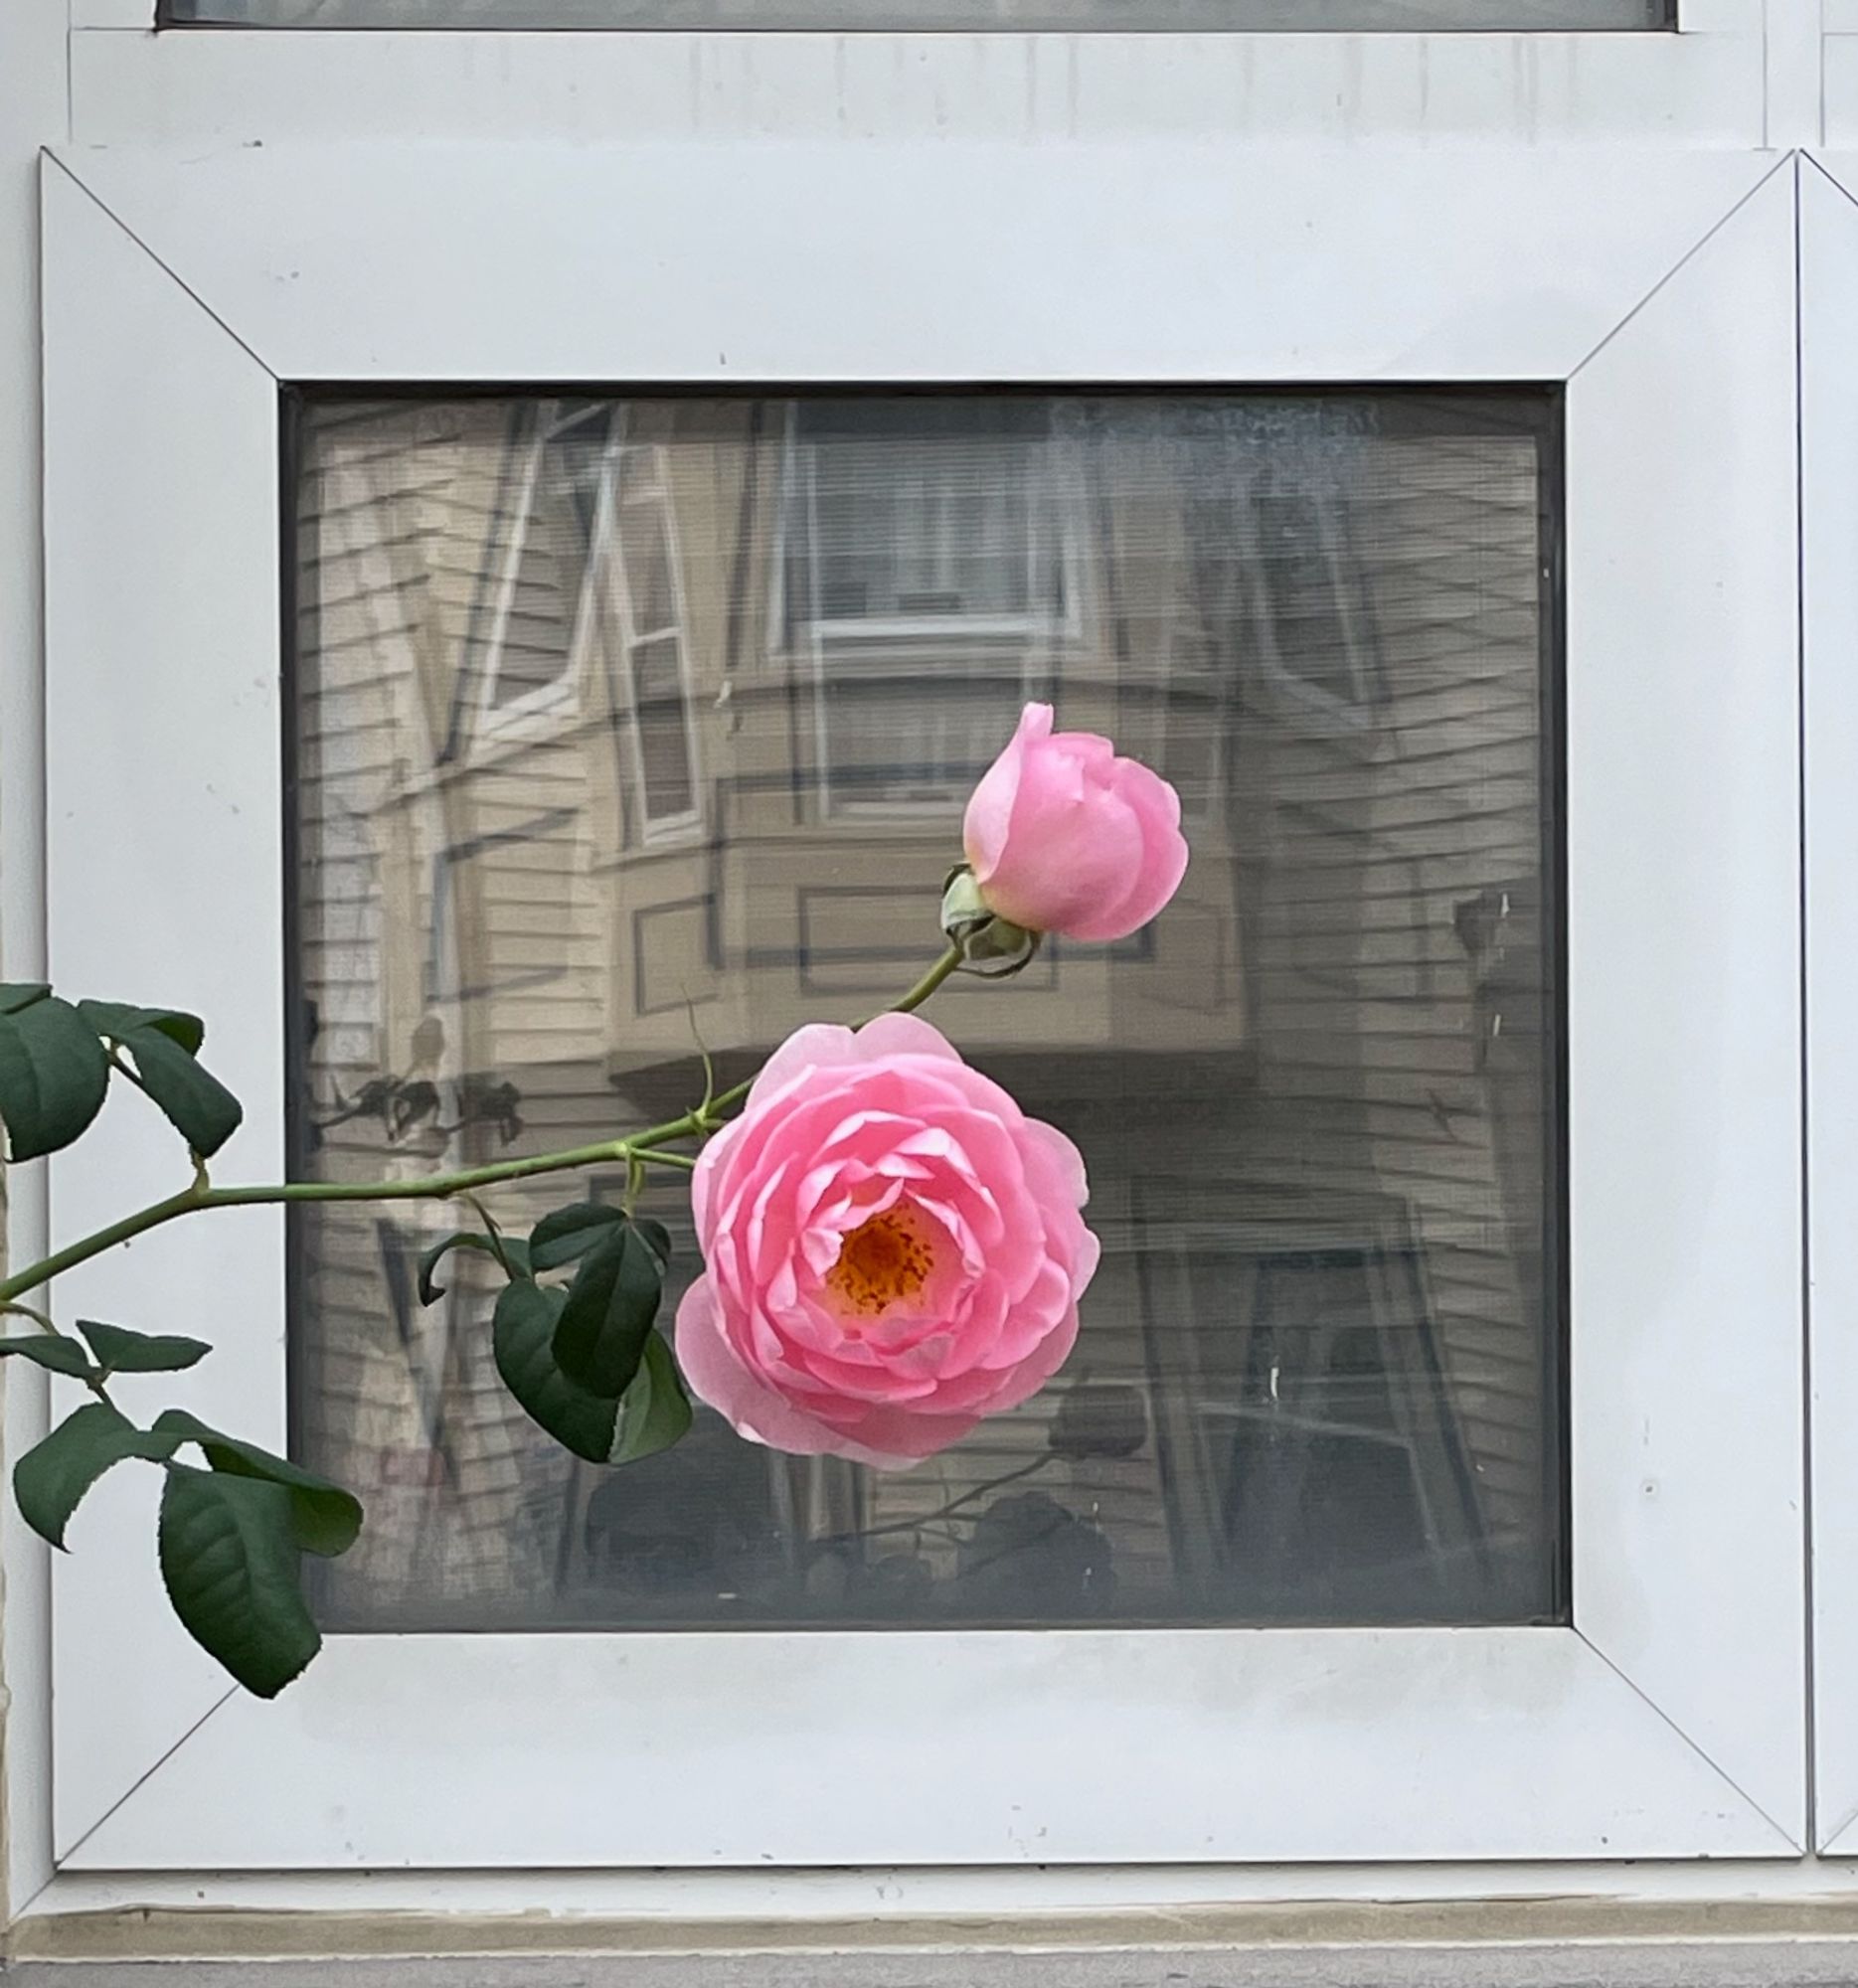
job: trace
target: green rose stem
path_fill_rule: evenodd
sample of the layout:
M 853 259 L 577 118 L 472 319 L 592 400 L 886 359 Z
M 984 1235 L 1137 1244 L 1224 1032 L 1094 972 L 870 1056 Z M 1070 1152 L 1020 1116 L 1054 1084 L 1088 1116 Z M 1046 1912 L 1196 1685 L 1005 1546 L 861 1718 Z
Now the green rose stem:
M 293 1203 L 449 1199 L 502 1183 L 581 1167 L 645 1164 L 689 1168 L 694 1161 L 662 1150 L 667 1142 L 705 1137 L 721 1127 L 721 1115 L 748 1095 L 752 1078 L 710 1099 L 693 1111 L 629 1137 L 471 1169 L 390 1182 L 297 1182 L 242 1187 L 213 1187 L 202 1165 L 190 1186 L 85 1237 L 0 1282 L 0 1308 L 24 1312 L 17 1299 L 70 1268 L 180 1217 L 207 1209 Z M 961 947 L 951 943 L 931 968 L 886 1012 L 908 1013 L 922 1006 L 962 962 Z M 56 1332 L 42 1313 L 27 1313 Z

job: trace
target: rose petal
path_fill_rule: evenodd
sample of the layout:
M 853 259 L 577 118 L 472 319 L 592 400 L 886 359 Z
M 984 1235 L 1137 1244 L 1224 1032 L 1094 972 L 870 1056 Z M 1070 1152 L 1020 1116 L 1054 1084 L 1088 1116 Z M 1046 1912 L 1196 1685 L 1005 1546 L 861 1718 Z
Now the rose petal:
M 1006 843 L 1028 745 L 1049 736 L 1054 718 L 1053 706 L 1031 702 L 1024 707 L 1014 737 L 977 785 L 968 802 L 963 825 L 964 852 L 978 883 L 986 884 Z
M 866 1023 L 857 1031 L 854 1040 L 859 1056 L 871 1060 L 903 1056 L 924 1056 L 965 1067 L 959 1053 L 933 1025 L 914 1014 L 892 1012 L 879 1015 Z
M 740 1363 L 721 1330 L 716 1307 L 706 1279 L 699 1276 L 680 1301 L 675 1330 L 676 1358 L 690 1387 L 748 1439 L 794 1454 L 835 1454 L 882 1469 L 908 1467 L 919 1458 L 915 1451 L 890 1452 L 856 1439 L 806 1413 L 787 1399 L 761 1383 Z
M 859 1032 L 803 1030 L 777 1053 L 781 1081 L 756 1088 L 737 1123 L 699 1161 L 702 1199 L 692 1198 L 708 1267 L 678 1311 L 677 1346 L 692 1388 L 752 1438 L 802 1454 L 830 1453 L 892 1467 L 957 1442 L 982 1414 L 1027 1398 L 1055 1371 L 1076 1335 L 1077 1298 L 1098 1263 L 1098 1244 L 1078 1213 L 1089 1189 L 1077 1148 L 1057 1130 L 1027 1119 L 1002 1086 L 965 1064 L 935 1029 L 919 1018 L 892 1016 Z M 830 1278 L 849 1237 L 878 1216 L 907 1204 L 930 1252 L 927 1274 L 883 1293 L 877 1309 L 850 1314 Z M 1082 794 L 1094 761 L 1079 753 L 1068 770 Z

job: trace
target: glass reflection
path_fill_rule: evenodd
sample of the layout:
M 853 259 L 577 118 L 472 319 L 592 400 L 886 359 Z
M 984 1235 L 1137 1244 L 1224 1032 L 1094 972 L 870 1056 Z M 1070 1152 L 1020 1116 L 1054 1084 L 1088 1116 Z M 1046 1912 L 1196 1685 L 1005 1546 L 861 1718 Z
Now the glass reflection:
M 1032 696 L 1162 767 L 1181 789 L 1196 857 L 1180 899 L 1154 926 L 1110 951 L 1055 944 L 1009 986 L 945 991 L 932 1012 L 968 1053 L 1086 1150 L 1104 1255 L 1072 1367 L 1037 1400 L 911 1474 L 764 1452 L 707 1414 L 677 1450 L 609 1474 L 560 1452 L 504 1397 L 489 1355 L 487 1266 L 453 1256 L 443 1299 L 419 1307 L 413 1266 L 453 1216 L 404 1208 L 305 1211 L 295 1240 L 293 1408 L 300 1451 L 368 1498 L 363 1545 L 327 1572 L 323 1613 L 343 1628 L 1544 1620 L 1564 1612 L 1554 766 L 1554 406 L 1548 395 L 1397 393 L 345 401 L 316 395 L 301 409 L 296 685 L 298 1165 L 327 1179 L 418 1172 L 598 1139 L 686 1108 L 708 1050 L 727 1083 L 797 1023 L 881 1006 L 934 950 L 934 905 L 968 790 Z M 560 1179 L 497 1196 L 516 1225 L 575 1193 Z M 692 1267 L 680 1197 L 656 1205 Z

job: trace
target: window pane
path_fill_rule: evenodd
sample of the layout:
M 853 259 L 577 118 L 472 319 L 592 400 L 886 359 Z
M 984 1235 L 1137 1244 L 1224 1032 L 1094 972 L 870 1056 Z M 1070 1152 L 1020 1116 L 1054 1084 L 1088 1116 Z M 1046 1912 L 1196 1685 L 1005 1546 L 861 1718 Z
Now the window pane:
M 629 613 L 633 637 L 642 638 L 675 627 L 682 618 L 677 609 L 671 569 L 665 499 L 656 496 L 621 505 L 616 530 L 629 592 Z
M 690 767 L 690 720 L 684 687 L 681 638 L 667 635 L 641 644 L 633 651 L 632 665 L 646 816 L 652 822 L 685 815 L 694 808 Z
M 854 1019 L 884 1004 L 926 961 L 964 795 L 1032 696 L 1165 768 L 1180 786 L 1195 859 L 1180 897 L 1151 928 L 1108 950 L 1054 943 L 1015 981 L 945 989 L 932 1012 L 965 1052 L 1083 1146 L 1104 1254 L 1071 1365 L 1040 1397 L 914 1471 L 896 1476 L 760 1449 L 706 1410 L 678 1448 L 614 1473 L 582 1466 L 533 1428 L 500 1388 L 488 1343 L 495 1265 L 453 1256 L 438 1303 L 417 1304 L 414 1266 L 455 1214 L 412 1205 L 299 1207 L 292 1291 L 293 1412 L 299 1453 L 367 1495 L 371 1522 L 357 1551 L 321 1572 L 325 1617 L 344 1628 L 1534 1621 L 1565 1615 L 1558 820 L 1557 407 L 1548 392 L 1374 392 L 642 399 L 586 410 L 582 634 L 563 588 L 527 608 L 525 642 L 572 691 L 521 726 L 475 691 L 509 560 L 501 505 L 562 410 L 480 398 L 302 403 L 296 695 L 296 1165 L 320 1179 L 408 1175 L 589 1142 L 675 1114 L 701 1094 L 706 1049 L 726 1085 L 802 1020 Z M 497 1191 L 506 1224 L 625 1183 L 599 1172 Z M 695 1266 L 682 1194 L 652 1190 L 677 1242 L 672 1298 Z M 627 600 L 670 601 L 676 626 L 639 635 Z M 858 573 L 869 612 L 822 613 L 820 601 Z M 983 557 L 1004 544 L 1024 583 L 1008 587 Z
M 213 23 L 285 28 L 736 29 L 1097 31 L 1351 31 L 1644 30 L 1674 26 L 1674 0 L 884 0 L 874 7 L 869 0 L 163 0 L 163 20 L 170 24 Z
M 601 435 L 596 423 L 558 420 L 552 408 L 524 409 L 519 416 L 520 445 L 512 450 L 497 502 L 503 564 L 485 671 L 485 693 L 494 706 L 506 706 L 561 683 L 570 661 L 557 633 L 577 629 L 594 525 L 593 502 L 597 481 Z

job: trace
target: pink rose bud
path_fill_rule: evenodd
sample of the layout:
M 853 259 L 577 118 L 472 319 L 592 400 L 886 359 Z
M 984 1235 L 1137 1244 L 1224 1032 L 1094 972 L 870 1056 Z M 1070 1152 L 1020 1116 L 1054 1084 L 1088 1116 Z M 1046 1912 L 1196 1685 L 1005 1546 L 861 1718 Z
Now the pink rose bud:
M 1123 938 L 1153 918 L 1173 897 L 1185 873 L 1190 852 L 1180 830 L 1180 800 L 1173 786 L 1138 761 L 1115 755 L 1111 742 L 1095 734 L 1053 732 L 1053 707 L 1028 703 L 1013 739 L 970 796 L 964 822 L 964 848 L 983 902 L 998 916 L 1032 931 L 1050 931 L 1090 942 Z
M 792 1454 L 832 1454 L 880 1467 L 903 1467 L 960 1440 L 985 1416 L 1022 1404 L 1055 1374 L 1077 1339 L 1079 1298 L 1097 1267 L 1099 1245 L 1079 1215 L 1088 1193 L 1078 1149 L 1053 1127 L 1026 1117 L 1003 1088 L 968 1066 L 934 1027 L 913 1016 L 885 1014 L 858 1030 L 811 1024 L 790 1035 L 759 1075 L 741 1115 L 707 1144 L 692 1179 L 693 1215 L 706 1268 L 678 1306 L 676 1357 L 692 1389 L 747 1437 Z

